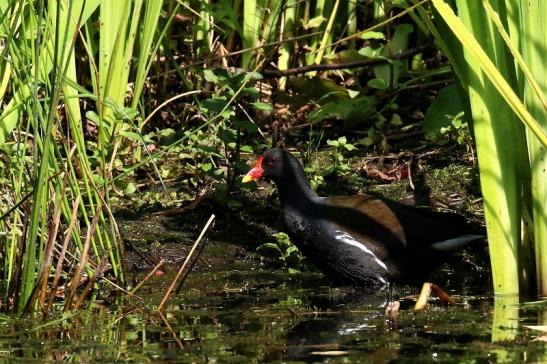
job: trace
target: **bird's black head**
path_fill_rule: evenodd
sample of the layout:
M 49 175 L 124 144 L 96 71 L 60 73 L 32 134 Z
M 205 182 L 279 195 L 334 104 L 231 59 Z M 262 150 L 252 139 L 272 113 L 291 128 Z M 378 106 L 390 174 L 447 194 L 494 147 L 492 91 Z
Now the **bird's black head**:
M 303 172 L 299 162 L 291 154 L 280 148 L 274 148 L 268 150 L 259 158 L 254 166 L 243 178 L 242 182 L 247 182 L 264 178 L 269 178 L 276 182 L 278 182 L 284 179 L 291 179 L 297 173 L 301 171 Z

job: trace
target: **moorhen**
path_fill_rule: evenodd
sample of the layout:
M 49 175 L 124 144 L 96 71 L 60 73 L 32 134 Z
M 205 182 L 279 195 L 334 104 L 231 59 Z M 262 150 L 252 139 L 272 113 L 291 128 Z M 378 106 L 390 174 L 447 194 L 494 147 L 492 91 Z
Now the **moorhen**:
M 292 242 L 325 274 L 335 282 L 373 287 L 385 287 L 391 282 L 417 283 L 438 266 L 453 252 L 476 240 L 483 239 L 480 228 L 470 223 L 460 214 L 439 212 L 405 205 L 389 200 L 366 195 L 323 197 L 317 196 L 309 185 L 306 175 L 299 161 L 284 149 L 273 148 L 265 152 L 243 179 L 243 183 L 267 177 L 275 182 L 279 191 L 285 224 Z

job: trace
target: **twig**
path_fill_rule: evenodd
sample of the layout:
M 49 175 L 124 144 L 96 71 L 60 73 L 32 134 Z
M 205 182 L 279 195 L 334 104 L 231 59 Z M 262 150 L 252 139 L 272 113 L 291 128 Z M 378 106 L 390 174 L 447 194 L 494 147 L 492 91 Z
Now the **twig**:
M 164 261 L 164 259 L 161 259 L 158 263 L 148 274 L 137 286 L 130 291 L 133 294 L 138 291 L 147 280 L 163 265 Z
M 55 274 L 52 286 L 52 292 L 49 298 L 48 306 L 48 310 L 50 310 L 52 306 L 53 302 L 53 298 L 55 295 L 60 277 L 68 246 L 68 244 L 72 236 L 72 230 L 74 227 L 77 219 L 78 209 L 80 202 L 80 195 L 77 194 L 72 206 L 72 213 L 70 221 L 68 226 L 66 230 L 61 251 L 58 256 L 57 261 L 57 265 L 55 270 Z
M 427 305 L 428 300 L 431 294 L 434 293 L 441 300 L 445 302 L 450 305 L 454 305 L 454 302 L 450 296 L 443 290 L 435 284 L 428 282 L 424 282 L 419 296 L 416 302 L 414 309 L 415 312 L 423 310 Z
M 88 260 L 88 253 L 92 238 L 99 220 L 100 214 L 102 208 L 102 204 L 101 199 L 96 209 L 95 214 L 88 229 L 83 249 L 80 256 L 80 260 L 73 277 L 64 309 L 66 311 L 71 307 L 77 288 L 81 278 L 81 274 L 85 267 Z
M 48 236 L 48 240 L 46 246 L 46 251 L 39 277 L 39 281 L 38 285 L 40 290 L 40 294 L 39 299 L 42 310 L 45 308 L 46 295 L 48 279 L 51 267 L 51 263 L 54 249 L 55 241 L 56 240 L 60 223 L 60 216 L 62 211 L 61 206 L 61 200 L 56 200 L 55 209 L 53 220 Z
M 411 166 L 413 162 L 413 158 L 411 155 L 410 159 L 407 164 L 407 172 L 409 184 L 412 190 L 413 190 L 414 192 L 415 188 L 412 178 L 412 173 Z
M 157 313 L 159 315 L 161 319 L 164 323 L 166 327 L 173 337 L 181 349 L 184 349 L 184 346 L 177 336 L 168 322 L 161 312 L 161 311 L 158 310 Z
M 215 214 L 212 214 L 202 230 L 198 238 L 192 247 L 185 260 L 178 272 L 176 276 L 169 287 L 157 309 L 159 313 L 169 298 L 176 285 L 178 280 L 183 274 L 194 253 L 197 249 L 202 239 L 209 228 L 213 222 L 215 218 Z
M 177 208 L 166 210 L 161 211 L 153 213 L 153 215 L 169 216 L 180 215 L 190 210 L 192 210 L 196 208 L 206 196 L 208 191 L 206 190 L 208 189 L 203 189 L 199 194 L 190 204 L 186 206 L 181 208 Z
M 89 280 L 87 284 L 75 305 L 73 307 L 76 311 L 80 307 L 91 291 L 97 280 L 97 279 L 101 278 L 104 273 L 108 267 L 108 263 L 109 251 L 105 251 L 97 267 L 94 271 L 93 276 Z
M 436 155 L 449 152 L 456 148 L 453 147 L 446 148 L 439 148 L 421 153 L 418 154 L 414 152 L 403 152 L 395 154 L 372 156 L 363 157 L 362 160 L 365 161 L 379 160 L 388 159 L 398 159 L 406 157 L 413 157 L 419 159 L 434 155 Z
M 324 33 L 321 31 L 308 34 L 287 39 L 279 41 L 269 43 L 262 45 L 244 49 L 236 51 L 222 55 L 211 57 L 201 61 L 195 62 L 185 65 L 180 65 L 180 68 L 183 69 L 189 68 L 198 65 L 206 63 L 210 61 L 226 58 L 237 55 L 256 50 L 273 46 L 277 46 L 281 44 L 290 42 L 315 36 Z
M 318 71 L 335 70 L 366 67 L 373 66 L 390 62 L 392 60 L 396 60 L 411 57 L 424 51 L 430 48 L 430 44 L 426 44 L 394 55 L 390 58 L 382 57 L 374 58 L 370 58 L 363 60 L 351 62 L 330 64 L 316 64 L 305 66 L 297 67 L 285 70 L 261 70 L 260 73 L 266 78 L 275 78 L 307 73 L 313 71 Z

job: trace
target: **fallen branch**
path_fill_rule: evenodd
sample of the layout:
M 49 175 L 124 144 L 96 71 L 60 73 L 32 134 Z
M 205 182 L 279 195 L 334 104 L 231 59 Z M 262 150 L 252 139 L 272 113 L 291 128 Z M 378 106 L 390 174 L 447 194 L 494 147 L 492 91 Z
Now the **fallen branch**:
M 260 73 L 266 78 L 273 78 L 289 76 L 306 73 L 314 71 L 320 71 L 335 70 L 368 67 L 391 62 L 393 60 L 397 60 L 411 57 L 424 51 L 430 48 L 430 43 L 411 49 L 407 51 L 392 55 L 390 58 L 384 57 L 372 58 L 351 62 L 327 64 L 317 64 L 293 68 L 285 70 L 261 70 Z
M 215 218 L 215 214 L 212 214 L 202 230 L 200 234 L 187 256 L 184 262 L 178 271 L 176 276 L 169 287 L 157 309 L 158 312 L 160 312 L 172 293 L 178 282 L 180 277 L 182 282 L 187 274 L 190 270 L 193 264 L 189 264 L 196 250 L 199 255 L 199 250 L 200 243 L 204 236 L 207 231 L 212 224 Z M 188 269 L 185 268 L 188 266 Z

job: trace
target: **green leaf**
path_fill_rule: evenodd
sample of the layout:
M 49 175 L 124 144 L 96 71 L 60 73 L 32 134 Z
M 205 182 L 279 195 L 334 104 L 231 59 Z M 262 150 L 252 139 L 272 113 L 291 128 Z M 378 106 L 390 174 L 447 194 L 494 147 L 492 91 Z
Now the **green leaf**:
M 119 134 L 128 139 L 131 140 L 139 142 L 142 140 L 140 134 L 137 133 L 124 130 L 120 130 L 119 133 Z
M 311 29 L 319 27 L 319 26 L 327 19 L 321 15 L 320 15 L 309 20 L 307 24 L 303 24 L 305 29 Z
M 411 24 L 403 23 L 404 24 L 399 24 L 395 26 L 395 31 L 393 36 L 390 42 L 390 47 L 393 54 L 399 53 L 408 49 L 408 42 L 409 36 L 413 31 L 413 27 Z
M 131 121 L 138 117 L 139 116 L 139 112 L 138 110 L 133 108 L 124 107 L 116 110 L 116 119 L 121 120 L 127 121 Z
M 269 103 L 258 102 L 254 102 L 250 104 L 255 108 L 259 110 L 268 111 L 273 111 L 273 106 Z
M 349 96 L 350 96 L 351 100 L 352 99 L 356 97 L 360 94 L 360 91 L 357 91 L 349 89 L 347 91 Z
M 249 145 L 242 145 L 240 148 L 241 151 L 247 153 L 251 153 L 253 152 L 253 148 Z
M 231 116 L 235 115 L 235 112 L 231 109 L 227 109 L 221 113 L 221 116 L 225 119 L 230 119 Z
M 224 108 L 226 105 L 228 101 L 224 98 L 210 98 L 212 99 L 207 99 L 202 101 L 201 103 L 201 107 L 205 109 L 208 112 L 216 113 L 220 113 Z
M 403 124 L 402 120 L 399 114 L 395 113 L 394 113 L 391 118 L 390 123 L 395 126 L 399 126 Z
M 363 33 L 361 37 L 363 39 L 384 39 L 384 34 L 381 32 L 372 31 L 368 31 L 368 32 Z
M 273 249 L 279 252 L 280 253 L 282 253 L 280 249 L 277 244 L 273 243 L 264 243 L 257 247 L 257 251 L 264 249 Z
M 93 111 L 87 111 L 86 114 L 85 113 L 87 119 L 91 121 L 97 125 L 100 125 L 100 121 L 99 117 L 97 113 Z
M 212 70 L 208 69 L 204 69 L 203 72 L 204 77 L 206 81 L 218 84 L 219 83 L 219 79 L 218 78 Z
M 365 124 L 370 124 L 372 119 L 371 118 L 374 111 L 377 100 L 374 96 L 359 96 L 353 99 L 342 99 L 326 103 L 310 113 L 309 118 L 312 123 L 316 123 L 328 119 L 336 119 L 344 121 L 344 127 L 351 128 Z
M 386 47 L 380 46 L 367 46 L 362 48 L 357 52 L 361 55 L 366 57 L 373 58 L 379 57 L 382 53 L 382 50 Z
M 387 88 L 387 84 L 384 79 L 374 78 L 376 79 L 372 79 L 367 82 L 367 86 L 371 88 L 380 90 L 384 90 Z
M 255 99 L 258 99 L 260 96 L 260 94 L 258 90 L 252 87 L 247 87 L 242 90 L 242 92 L 250 96 Z
M 441 129 L 452 127 L 453 118 L 449 117 L 452 115 L 456 115 L 464 110 L 464 104 L 462 101 L 456 85 L 450 85 L 442 89 L 441 89 L 436 98 L 426 112 L 422 126 L 425 134 L 429 137 L 437 137 L 441 135 Z
M 164 128 L 166 129 L 162 129 L 159 131 L 159 135 L 163 137 L 169 137 L 174 135 L 175 133 L 174 129 L 170 128 Z
M 351 144 L 348 143 L 343 145 L 345 149 L 349 151 L 353 151 L 354 150 L 358 148 L 355 145 Z
M 232 143 L 236 141 L 236 134 L 234 130 L 220 127 L 218 131 L 218 137 L 223 141 L 226 143 Z
M 250 72 L 248 73 L 247 73 L 251 79 L 256 80 L 261 80 L 263 79 L 263 75 L 261 73 L 257 72 Z
M 339 142 L 335 140 L 327 140 L 327 144 L 331 146 L 336 147 L 336 148 L 339 147 Z
M 124 194 L 126 195 L 130 195 L 134 193 L 137 189 L 135 184 L 131 182 L 131 183 L 128 184 L 124 190 Z
M 368 136 L 364 138 L 363 138 L 358 141 L 359 144 L 366 146 L 370 146 L 374 144 L 374 139 L 372 137 Z

